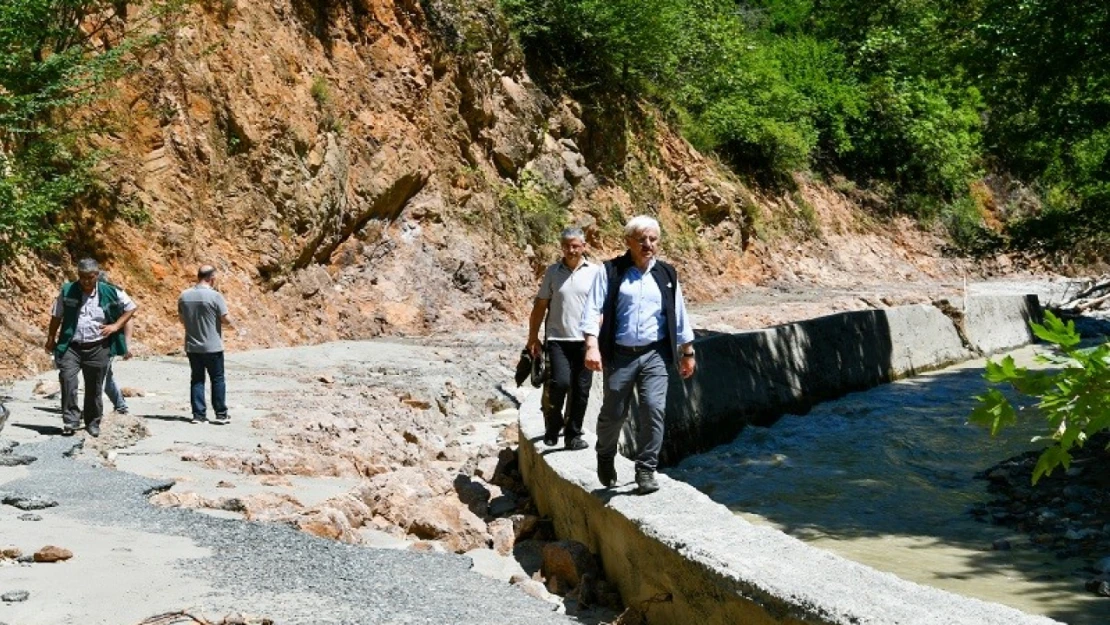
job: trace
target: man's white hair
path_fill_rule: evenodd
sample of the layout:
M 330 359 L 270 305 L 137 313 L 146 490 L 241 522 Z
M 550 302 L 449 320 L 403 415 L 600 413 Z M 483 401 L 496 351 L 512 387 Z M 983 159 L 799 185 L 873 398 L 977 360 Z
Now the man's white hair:
M 635 236 L 636 234 L 645 230 L 653 230 L 658 234 L 662 233 L 658 222 L 655 218 L 645 215 L 639 215 L 628 221 L 624 229 L 624 235 L 626 239 Z

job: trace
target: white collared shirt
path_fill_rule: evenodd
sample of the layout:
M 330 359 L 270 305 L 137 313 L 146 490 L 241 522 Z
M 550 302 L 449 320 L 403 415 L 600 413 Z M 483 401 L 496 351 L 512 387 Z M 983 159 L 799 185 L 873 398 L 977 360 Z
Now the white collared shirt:
M 78 343 L 90 343 L 102 340 L 101 330 L 107 323 L 105 312 L 101 307 L 99 301 L 99 289 L 94 289 L 92 295 L 81 292 L 82 299 L 79 310 L 76 329 L 71 341 Z M 135 309 L 136 305 L 130 297 L 123 290 L 116 288 L 116 294 L 123 311 L 130 311 Z M 59 295 L 55 300 L 52 310 L 52 316 L 60 319 L 64 317 L 64 307 L 63 296 Z
M 642 272 L 634 265 L 625 272 L 619 285 L 619 294 L 616 300 L 615 322 L 615 342 L 619 345 L 634 347 L 644 346 L 661 340 L 667 337 L 668 332 L 661 292 L 651 272 L 656 260 L 651 258 L 646 271 Z M 598 274 L 588 297 L 581 321 L 581 329 L 584 334 L 598 336 L 600 329 L 599 320 L 603 312 L 608 290 L 608 275 L 603 271 Z M 677 345 L 683 345 L 694 340 L 694 333 L 690 325 L 680 284 L 674 284 L 677 340 Z

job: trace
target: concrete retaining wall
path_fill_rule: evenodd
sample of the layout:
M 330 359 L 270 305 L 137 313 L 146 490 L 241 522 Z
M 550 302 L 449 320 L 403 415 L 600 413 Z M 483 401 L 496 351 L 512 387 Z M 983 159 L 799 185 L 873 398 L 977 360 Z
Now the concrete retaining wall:
M 803 414 L 817 403 L 987 353 L 993 353 L 1026 344 L 1033 340 L 1027 321 L 1041 318 L 1036 296 L 983 296 L 967 298 L 966 313 L 960 301 L 941 308 L 923 305 L 842 313 L 751 332 L 714 335 L 697 340 L 699 367 L 696 377 L 684 382 L 674 375 L 668 395 L 666 437 L 660 459 L 665 466 L 672 466 L 688 456 L 730 441 L 748 424 L 768 424 L 784 413 Z
M 627 605 L 645 612 L 651 625 L 702 623 L 710 624 L 1045 625 L 1054 621 L 902 580 L 805 544 L 774 529 L 748 523 L 687 484 L 659 475 L 661 491 L 646 497 L 632 495 L 633 464 L 618 456 L 619 487 L 604 489 L 597 480 L 594 450 L 571 452 L 542 447 L 543 423 L 537 392 L 521 408 L 520 466 L 539 510 L 553 518 L 559 536 L 582 541 L 600 556 L 607 578 L 617 584 Z M 915 306 L 882 311 L 847 313 L 763 331 L 699 339 L 699 374 L 685 385 L 682 444 L 669 447 L 675 454 L 713 446 L 698 437 L 720 438 L 714 429 L 762 415 L 770 418 L 776 410 L 809 405 L 823 399 L 966 358 L 979 348 L 962 342 L 950 318 L 931 307 Z M 1030 304 L 1023 298 L 997 298 L 996 306 L 980 306 L 984 316 Z M 592 442 L 599 401 L 591 401 L 586 437 Z

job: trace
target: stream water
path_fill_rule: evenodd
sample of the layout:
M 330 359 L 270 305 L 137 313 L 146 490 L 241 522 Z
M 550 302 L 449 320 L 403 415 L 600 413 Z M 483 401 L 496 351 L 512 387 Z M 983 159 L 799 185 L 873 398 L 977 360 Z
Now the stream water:
M 974 519 L 967 511 L 972 505 L 989 500 L 985 481 L 974 479 L 975 474 L 1028 448 L 1037 423 L 1008 431 L 993 440 L 986 431 L 965 422 L 974 404 L 972 397 L 984 391 L 981 360 L 858 393 L 817 406 L 807 416 L 785 416 L 769 428 L 747 427 L 733 443 L 687 459 L 667 473 L 691 484 L 752 522 L 769 524 L 811 544 L 912 581 L 1048 616 L 1072 625 L 1107 625 L 1110 621 L 1110 600 L 1092 595 L 1083 589 L 1086 576 L 1077 570 L 1080 563 L 1031 549 L 992 550 L 993 541 L 1007 538 L 1017 547 L 1029 539 Z M 1027 348 L 1013 353 L 1019 364 L 1032 365 L 1034 350 Z

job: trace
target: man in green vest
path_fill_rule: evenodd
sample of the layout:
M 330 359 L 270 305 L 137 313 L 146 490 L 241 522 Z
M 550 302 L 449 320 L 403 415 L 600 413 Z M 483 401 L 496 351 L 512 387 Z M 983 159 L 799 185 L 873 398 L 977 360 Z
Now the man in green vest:
M 111 357 L 126 354 L 128 350 L 123 329 L 138 307 L 124 291 L 110 284 L 100 281 L 100 267 L 94 259 L 84 258 L 77 263 L 78 281 L 64 284 L 54 304 L 45 348 L 48 353 L 52 353 L 59 370 L 62 403 L 63 435 L 71 436 L 84 418 L 86 434 L 98 438 L 103 412 L 102 396 L 105 378 Z M 82 375 L 84 382 L 84 401 L 82 410 L 77 403 L 78 373 Z

